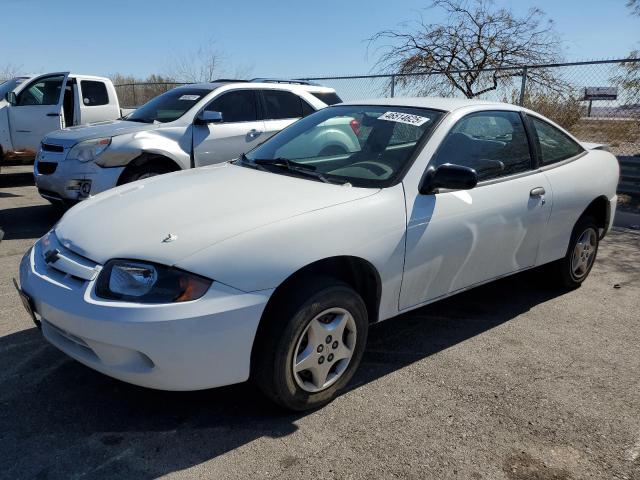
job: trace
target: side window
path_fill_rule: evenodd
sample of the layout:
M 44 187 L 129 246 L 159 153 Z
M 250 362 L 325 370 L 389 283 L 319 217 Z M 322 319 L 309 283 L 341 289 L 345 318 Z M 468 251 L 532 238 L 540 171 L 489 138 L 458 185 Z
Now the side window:
M 94 106 L 107 105 L 109 102 L 107 90 L 106 86 L 103 82 L 82 80 L 81 82 L 81 89 L 84 106 Z
M 17 98 L 17 106 L 42 105 L 57 105 L 60 99 L 62 87 L 64 80 L 64 75 L 55 75 L 57 76 L 46 77 L 39 79 L 20 92 Z
M 221 112 L 224 123 L 228 123 L 254 121 L 258 120 L 255 91 L 250 90 L 240 90 L 225 93 L 217 98 L 206 107 L 206 110 Z
M 304 100 L 301 99 L 302 109 L 302 116 L 306 116 L 310 114 L 315 112 L 316 110 L 312 107 Z
M 436 166 L 446 163 L 456 164 L 470 167 L 475 169 L 481 181 L 526 171 L 531 169 L 531 159 L 528 141 L 521 117 L 518 112 L 498 111 L 488 111 L 471 114 L 461 119 L 451 130 L 443 141 L 430 164 Z
M 583 148 L 561 131 L 544 121 L 533 116 L 529 116 L 537 136 L 541 157 L 541 165 L 547 165 L 552 164 L 572 157 L 579 154 L 585 150 Z
M 263 90 L 266 107 L 266 112 L 265 119 L 285 119 L 298 118 L 303 116 L 302 105 L 302 100 L 295 94 L 287 91 L 269 90 Z

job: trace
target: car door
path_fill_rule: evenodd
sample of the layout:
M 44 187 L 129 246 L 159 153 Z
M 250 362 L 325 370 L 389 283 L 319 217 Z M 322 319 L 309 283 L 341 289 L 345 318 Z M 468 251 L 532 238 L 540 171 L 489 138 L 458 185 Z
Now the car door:
M 289 91 L 272 89 L 261 90 L 265 114 L 265 133 L 267 138 L 282 130 L 309 112 L 312 108 L 297 95 Z
M 460 119 L 447 134 L 429 162 L 429 167 L 450 163 L 472 167 L 478 172 L 479 184 L 471 190 L 443 191 L 422 196 L 415 188 L 406 187 L 407 215 L 406 259 L 399 305 L 403 309 L 427 302 L 480 283 L 535 265 L 541 238 L 551 211 L 552 197 L 548 181 L 544 174 L 536 171 L 530 143 L 520 114 L 514 111 L 483 111 L 470 114 Z
M 16 96 L 16 104 L 9 107 L 9 121 L 13 146 L 16 151 L 36 151 L 43 137 L 47 134 L 63 127 L 62 118 L 64 94 L 69 72 L 44 75 L 37 77 L 29 82 Z
M 222 122 L 202 125 L 193 124 L 193 146 L 194 162 L 196 166 L 201 166 L 231 160 L 248 151 L 264 140 L 264 123 L 260 115 L 257 93 L 250 89 L 225 91 L 213 100 L 206 106 L 204 110 L 220 112 L 222 116 Z

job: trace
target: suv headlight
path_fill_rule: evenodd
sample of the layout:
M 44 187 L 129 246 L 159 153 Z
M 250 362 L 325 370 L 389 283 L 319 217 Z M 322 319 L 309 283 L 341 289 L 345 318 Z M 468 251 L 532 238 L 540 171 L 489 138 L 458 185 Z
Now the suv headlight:
M 106 299 L 158 304 L 181 302 L 195 300 L 203 296 L 212 284 L 213 280 L 175 268 L 152 263 L 124 260 L 110 260 L 102 269 L 96 283 L 96 295 Z
M 111 138 L 98 138 L 80 142 L 73 147 L 69 152 L 67 156 L 67 160 L 77 160 L 83 162 L 92 161 L 94 160 L 107 149 L 111 142 Z

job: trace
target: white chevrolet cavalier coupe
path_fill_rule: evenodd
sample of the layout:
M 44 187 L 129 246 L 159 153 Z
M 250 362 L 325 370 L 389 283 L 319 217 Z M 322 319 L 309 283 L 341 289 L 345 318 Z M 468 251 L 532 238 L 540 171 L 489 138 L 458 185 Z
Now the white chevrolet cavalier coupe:
M 379 100 L 336 105 L 307 116 L 233 162 L 146 179 L 102 193 L 71 209 L 60 222 L 25 254 L 20 267 L 21 296 L 48 341 L 85 365 L 126 382 L 166 390 L 204 389 L 254 379 L 267 396 L 287 408 L 301 410 L 325 404 L 350 380 L 363 355 L 369 325 L 501 277 L 545 264 L 552 266 L 558 281 L 566 287 L 577 287 L 590 273 L 600 241 L 612 225 L 619 169 L 615 156 L 600 146 L 582 144 L 553 122 L 518 106 L 478 101 L 422 98 Z M 304 141 L 333 121 L 348 124 L 357 138 L 351 151 L 321 155 Z M 332 136 L 323 134 L 328 146 Z

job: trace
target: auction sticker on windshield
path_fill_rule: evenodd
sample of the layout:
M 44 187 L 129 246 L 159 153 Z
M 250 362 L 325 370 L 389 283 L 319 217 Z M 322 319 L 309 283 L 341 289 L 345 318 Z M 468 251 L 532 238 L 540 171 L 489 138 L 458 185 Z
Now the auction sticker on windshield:
M 192 101 L 198 100 L 200 97 L 200 95 L 190 95 L 186 94 L 179 97 L 179 100 Z
M 396 122 L 403 123 L 416 126 L 420 126 L 429 121 L 429 118 L 407 113 L 389 111 L 377 118 L 380 120 L 384 120 Z

